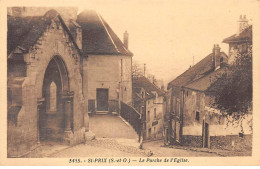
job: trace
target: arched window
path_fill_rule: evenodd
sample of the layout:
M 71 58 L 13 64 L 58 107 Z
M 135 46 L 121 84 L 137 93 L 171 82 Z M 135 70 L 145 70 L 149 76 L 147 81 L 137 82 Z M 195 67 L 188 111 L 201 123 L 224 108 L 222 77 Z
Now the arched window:
M 50 111 L 56 111 L 57 105 L 57 87 L 54 81 L 52 81 L 50 85 Z
M 220 63 L 223 63 L 224 60 L 222 56 L 220 59 Z

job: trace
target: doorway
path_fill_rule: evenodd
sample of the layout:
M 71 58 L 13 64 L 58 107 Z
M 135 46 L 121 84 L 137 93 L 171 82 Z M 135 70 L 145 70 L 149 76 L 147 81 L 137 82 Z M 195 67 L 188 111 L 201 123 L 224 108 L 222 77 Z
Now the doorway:
M 98 88 L 97 91 L 96 95 L 97 103 L 97 111 L 108 111 L 108 94 L 109 90 L 107 89 L 102 88 Z
M 38 107 L 39 111 L 39 122 L 38 120 L 39 126 L 39 141 L 62 141 L 64 134 L 66 122 L 66 116 L 64 112 L 64 108 L 63 91 L 69 91 L 69 80 L 67 70 L 63 61 L 59 56 L 54 56 L 51 60 L 48 65 L 45 72 L 43 81 L 42 94 L 44 101 L 43 105 L 40 107 Z
M 202 138 L 203 142 L 201 143 L 203 143 L 202 147 L 207 148 L 208 148 L 209 144 L 208 146 L 209 140 L 209 124 L 205 122 L 204 121 L 203 119 L 203 134 L 202 132 L 203 135 L 202 136 L 203 140 Z

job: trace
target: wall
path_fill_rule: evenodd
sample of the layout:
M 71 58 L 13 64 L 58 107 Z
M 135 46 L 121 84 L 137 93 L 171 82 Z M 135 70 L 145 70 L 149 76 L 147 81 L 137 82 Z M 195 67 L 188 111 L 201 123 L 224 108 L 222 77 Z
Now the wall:
M 89 100 L 95 100 L 95 107 L 96 105 L 96 88 L 109 88 L 109 100 L 118 100 L 118 96 L 119 82 L 122 81 L 121 85 L 121 89 L 120 91 L 121 95 L 120 100 L 126 103 L 132 103 L 132 87 L 131 64 L 131 56 L 104 55 L 88 55 L 88 58 L 84 58 L 84 74 L 86 73 L 88 77 L 88 83 L 84 85 L 84 89 L 87 90 Z M 121 75 L 121 58 L 122 60 L 122 78 Z
M 147 139 L 154 139 L 163 138 L 163 125 L 164 121 L 163 110 L 163 96 L 159 96 L 156 98 L 147 100 L 146 103 L 146 133 Z M 154 110 L 156 107 L 156 118 L 154 115 Z M 151 134 L 149 137 L 149 129 L 151 129 Z M 150 118 L 148 116 L 148 111 L 150 111 Z M 150 120 L 148 121 L 149 118 Z M 153 124 L 154 122 L 154 126 Z
M 27 74 L 21 88 L 22 90 L 22 107 L 17 118 L 17 124 L 13 124 L 12 122 L 8 122 L 8 156 L 10 157 L 22 155 L 22 154 L 27 152 L 36 146 L 38 141 L 38 128 L 37 99 L 42 97 L 42 89 L 44 74 L 49 62 L 53 56 L 58 55 L 63 59 L 68 71 L 70 86 L 70 91 L 74 91 L 73 112 L 73 136 L 70 141 L 71 144 L 76 144 L 84 141 L 85 126 L 84 125 L 84 112 L 86 104 L 82 92 L 82 79 L 80 73 L 80 56 L 69 39 L 67 33 L 62 29 L 62 25 L 58 27 L 53 23 L 39 39 L 26 55 L 24 55 L 24 59 L 27 64 L 26 69 Z
M 247 44 L 249 43 L 230 43 L 229 46 L 229 56 L 228 63 L 231 64 L 235 61 L 235 59 L 238 54 L 239 53 L 247 51 L 249 46 L 253 47 L 252 46 L 252 45 Z
M 204 119 L 205 114 L 204 109 L 205 104 L 204 100 L 205 96 L 203 93 L 196 92 L 191 90 L 185 90 L 185 99 L 183 117 L 183 135 L 202 135 L 202 123 Z M 196 118 L 196 112 L 199 112 L 199 118 L 197 121 Z
M 167 110 L 171 120 L 169 125 L 170 129 L 169 128 L 170 140 L 171 144 L 175 144 L 175 143 L 179 144 L 181 142 L 182 134 L 182 119 L 181 121 L 183 114 L 183 96 L 181 87 L 175 87 L 173 86 L 169 91 L 168 89 L 167 100 L 167 106 L 168 106 Z
M 213 101 L 213 98 L 202 93 L 186 89 L 185 92 L 184 118 L 183 121 L 183 145 L 191 146 L 196 147 L 201 147 L 202 143 L 203 121 L 209 124 L 209 139 L 208 143 L 210 148 L 216 148 L 232 150 L 237 150 L 241 151 L 250 149 L 252 146 L 252 128 L 250 127 L 252 124 L 252 114 L 245 115 L 241 122 L 237 123 L 227 123 L 233 120 L 232 117 L 225 117 L 221 115 L 220 111 L 209 107 Z M 239 133 L 241 132 L 241 125 L 243 128 L 244 138 L 239 137 Z M 196 119 L 196 112 L 200 112 L 199 120 Z

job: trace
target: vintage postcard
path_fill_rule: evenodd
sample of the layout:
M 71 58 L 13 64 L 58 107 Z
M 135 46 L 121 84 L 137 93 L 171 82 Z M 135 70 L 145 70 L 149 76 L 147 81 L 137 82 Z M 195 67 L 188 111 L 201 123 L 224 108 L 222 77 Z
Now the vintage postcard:
M 65 0 L 49 1 L 10 1 L 0 0 L 1 38 L 0 48 L 1 68 L 0 84 L 1 92 L 1 129 L 1 142 L 0 165 L 61 165 L 88 166 L 93 165 L 112 166 L 116 165 L 131 166 L 226 165 L 260 165 L 260 139 L 259 135 L 260 125 L 259 93 L 260 79 L 259 60 L 260 20 L 260 0 L 199 0 L 195 1 L 185 0 L 125 0 L 69 1 Z

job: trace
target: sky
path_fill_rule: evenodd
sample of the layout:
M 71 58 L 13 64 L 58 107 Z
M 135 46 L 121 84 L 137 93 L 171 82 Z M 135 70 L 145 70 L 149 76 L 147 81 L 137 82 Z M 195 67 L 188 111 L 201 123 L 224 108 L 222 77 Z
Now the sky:
M 221 42 L 223 39 L 236 33 L 238 28 L 238 20 L 240 15 L 246 15 L 250 24 L 253 24 L 254 18 L 259 12 L 259 0 L 195 0 L 197 1 L 188 0 L 109 0 L 110 1 L 98 0 L 93 1 L 87 0 L 78 2 L 79 12 L 85 9 L 92 9 L 97 11 L 107 22 L 122 41 L 123 39 L 123 33 L 127 30 L 129 34 L 129 49 L 134 53 L 133 60 L 141 65 L 146 64 L 147 73 L 154 74 L 157 79 L 163 79 L 166 84 L 188 69 L 190 65 L 193 65 L 193 55 L 195 64 L 212 52 L 213 44 L 220 44 L 221 50 L 228 54 L 228 45 Z

